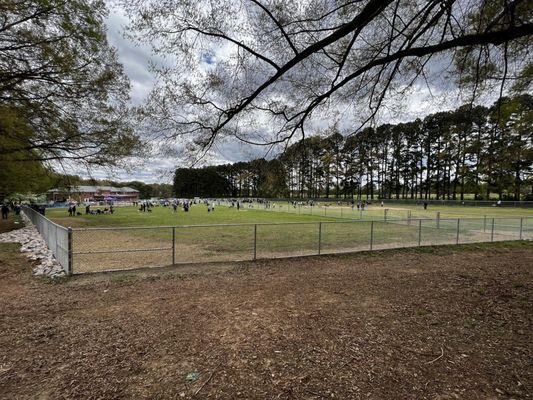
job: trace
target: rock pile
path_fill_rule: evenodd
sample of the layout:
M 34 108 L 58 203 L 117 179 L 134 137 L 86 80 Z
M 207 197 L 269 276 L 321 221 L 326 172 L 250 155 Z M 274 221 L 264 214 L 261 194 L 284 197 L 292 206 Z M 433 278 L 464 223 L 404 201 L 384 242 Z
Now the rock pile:
M 0 234 L 0 242 L 13 242 L 21 244 L 21 252 L 25 253 L 30 260 L 35 261 L 33 272 L 36 275 L 45 275 L 54 278 L 60 277 L 65 275 L 63 268 L 59 264 L 52 253 L 48 248 L 45 241 L 26 215 L 22 213 L 20 213 L 25 225 L 23 228 Z

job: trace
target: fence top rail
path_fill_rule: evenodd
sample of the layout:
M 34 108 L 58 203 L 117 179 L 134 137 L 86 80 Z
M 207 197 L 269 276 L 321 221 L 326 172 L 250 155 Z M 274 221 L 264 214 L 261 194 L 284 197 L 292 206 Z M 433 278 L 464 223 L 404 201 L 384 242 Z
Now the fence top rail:
M 212 228 L 235 227 L 273 226 L 304 225 L 315 225 L 319 223 L 326 224 L 338 224 L 361 223 L 366 223 L 373 222 L 377 223 L 400 222 L 412 223 L 416 221 L 436 221 L 436 218 L 415 218 L 391 219 L 386 221 L 382 220 L 368 219 L 351 219 L 331 221 L 319 221 L 273 222 L 249 223 L 219 224 L 176 225 L 148 226 L 139 226 L 101 227 L 71 228 L 73 232 L 90 231 L 105 231 L 128 230 L 170 229 L 177 228 L 177 229 L 188 228 Z M 440 222 L 461 220 L 462 221 L 484 221 L 485 217 L 463 217 L 461 218 L 439 218 Z M 514 217 L 494 217 L 488 218 L 485 220 L 510 220 L 533 219 L 533 217 L 523 217 L 518 216 Z M 61 228 L 65 229 L 62 225 Z
M 37 211 L 33 209 L 30 207 L 24 205 L 23 207 L 22 205 L 22 211 L 28 212 L 31 213 L 38 214 L 38 217 L 44 219 L 46 222 L 51 224 L 57 227 L 66 231 L 69 229 L 59 224 L 54 222 L 45 216 L 41 214 Z

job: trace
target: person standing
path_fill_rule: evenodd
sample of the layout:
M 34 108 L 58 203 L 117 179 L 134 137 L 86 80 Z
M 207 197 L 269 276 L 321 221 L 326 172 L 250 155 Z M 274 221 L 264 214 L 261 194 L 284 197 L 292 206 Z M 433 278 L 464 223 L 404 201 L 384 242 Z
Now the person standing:
M 9 208 L 6 203 L 2 204 L 1 210 L 2 214 L 2 218 L 3 220 L 7 220 L 8 218 Z

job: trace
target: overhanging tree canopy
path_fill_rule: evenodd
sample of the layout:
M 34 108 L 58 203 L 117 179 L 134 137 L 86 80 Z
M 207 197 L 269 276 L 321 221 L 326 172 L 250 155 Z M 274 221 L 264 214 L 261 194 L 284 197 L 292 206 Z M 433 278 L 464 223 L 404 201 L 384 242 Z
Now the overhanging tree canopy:
M 152 93 L 146 115 L 150 123 L 163 138 L 175 139 L 183 137 L 194 140 L 190 149 L 206 151 L 220 138 L 233 137 L 252 144 L 267 145 L 285 142 L 324 119 L 334 121 L 357 112 L 363 123 L 373 119 L 388 96 L 401 96 L 416 82 L 425 81 L 430 70 L 452 74 L 457 84 L 469 88 L 474 100 L 486 87 L 503 93 L 507 82 L 523 89 L 531 83 L 531 57 L 528 51 L 533 31 L 533 4 L 526 0 L 346 0 L 342 1 L 322 0 L 301 1 L 293 0 L 186 1 L 178 0 L 129 0 L 122 2 L 132 20 L 133 35 L 141 42 L 152 44 L 155 54 L 167 56 L 166 62 L 155 68 L 161 83 Z
M 8 157 L 13 161 L 34 161 L 69 160 L 98 165 L 112 165 L 131 154 L 138 144 L 138 139 L 130 126 L 128 113 L 129 83 L 117 58 L 116 51 L 107 44 L 104 20 L 106 13 L 104 1 L 80 0 L 5 0 L 0 5 L 0 157 Z M 20 121 L 17 125 L 12 122 L 15 117 Z M 22 126 L 26 129 L 13 129 Z

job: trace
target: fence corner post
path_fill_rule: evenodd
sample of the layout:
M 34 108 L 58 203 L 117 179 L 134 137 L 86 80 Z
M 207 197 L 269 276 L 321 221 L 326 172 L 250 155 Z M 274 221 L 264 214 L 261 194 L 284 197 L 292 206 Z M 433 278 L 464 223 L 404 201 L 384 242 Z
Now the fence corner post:
M 496 219 L 492 218 L 492 222 L 491 226 L 492 224 L 491 231 L 491 242 L 495 241 L 494 240 L 494 230 L 495 220 Z
M 457 218 L 457 225 L 456 240 L 456 244 L 459 244 L 460 227 L 460 218 Z
M 321 252 L 321 248 L 322 234 L 322 222 L 319 222 L 318 241 L 318 253 L 320 256 Z
M 519 240 L 522 240 L 523 238 L 523 217 L 521 217 L 520 220 L 520 225 Z
M 254 237 L 253 254 L 253 260 L 256 260 L 257 258 L 257 224 L 254 224 Z
M 373 249 L 373 244 L 374 228 L 374 222 L 372 219 L 371 223 L 370 240 L 370 251 L 374 250 Z
M 67 270 L 66 272 L 68 276 L 72 275 L 73 271 L 73 231 L 71 227 L 67 227 L 67 251 L 68 257 Z
M 420 217 L 418 225 L 418 245 L 420 248 L 421 244 L 421 238 L 422 224 L 422 220 Z
M 175 227 L 172 227 L 172 265 L 175 265 L 175 231 Z

